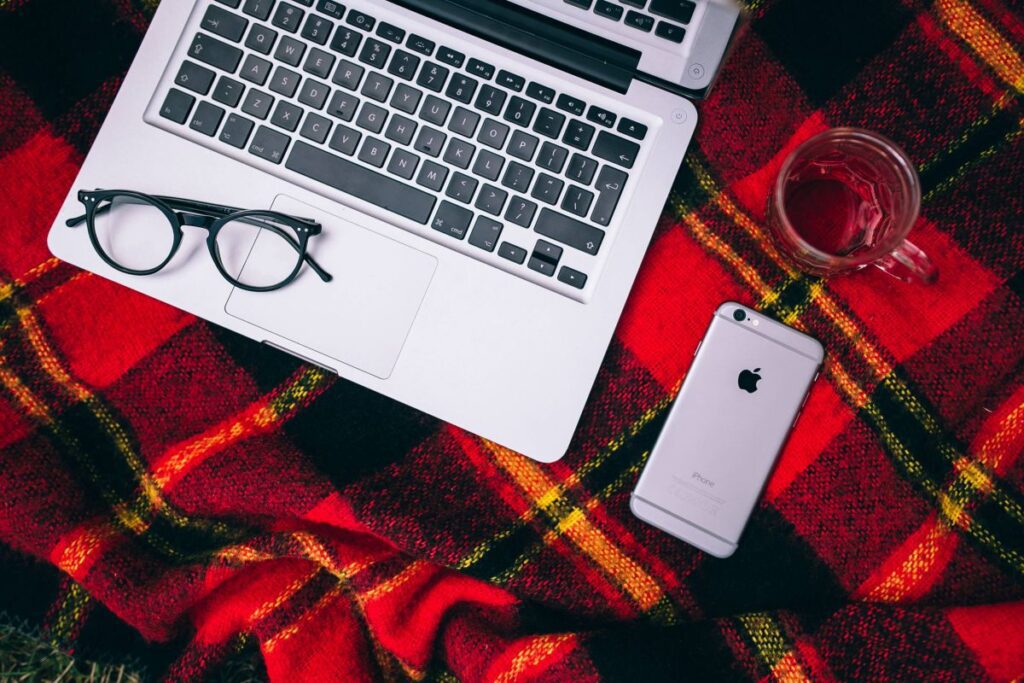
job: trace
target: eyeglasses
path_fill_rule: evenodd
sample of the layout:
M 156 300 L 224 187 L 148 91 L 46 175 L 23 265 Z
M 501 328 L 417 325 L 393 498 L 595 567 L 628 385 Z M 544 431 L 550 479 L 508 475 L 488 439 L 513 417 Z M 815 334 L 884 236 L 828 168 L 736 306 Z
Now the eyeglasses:
M 99 256 L 110 266 L 124 273 L 141 276 L 156 274 L 170 263 L 182 244 L 184 226 L 203 228 L 208 232 L 206 242 L 211 256 L 221 275 L 236 287 L 253 292 L 264 292 L 276 290 L 294 281 L 305 262 L 326 283 L 333 279 L 307 252 L 309 240 L 323 231 L 321 225 L 314 221 L 268 210 L 243 210 L 194 200 L 152 195 L 126 190 L 79 191 L 78 198 L 85 207 L 85 214 L 67 221 L 66 226 L 74 228 L 86 222 L 90 239 Z

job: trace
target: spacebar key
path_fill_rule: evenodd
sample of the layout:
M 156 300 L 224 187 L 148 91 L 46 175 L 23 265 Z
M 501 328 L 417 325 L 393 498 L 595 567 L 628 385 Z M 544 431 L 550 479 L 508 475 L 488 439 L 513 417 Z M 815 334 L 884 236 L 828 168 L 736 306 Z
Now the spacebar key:
M 289 169 L 346 193 L 421 224 L 426 224 L 436 201 L 435 197 L 297 140 L 285 165 Z

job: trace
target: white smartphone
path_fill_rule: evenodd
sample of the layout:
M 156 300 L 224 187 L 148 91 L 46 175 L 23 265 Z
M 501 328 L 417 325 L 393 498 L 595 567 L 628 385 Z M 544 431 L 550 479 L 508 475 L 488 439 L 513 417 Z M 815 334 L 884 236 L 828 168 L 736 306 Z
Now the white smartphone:
M 719 558 L 732 555 L 774 464 L 818 374 L 825 354 L 822 345 L 811 337 L 737 303 L 727 302 L 717 310 L 709 328 L 695 353 L 695 359 L 631 498 L 631 510 L 638 518 Z

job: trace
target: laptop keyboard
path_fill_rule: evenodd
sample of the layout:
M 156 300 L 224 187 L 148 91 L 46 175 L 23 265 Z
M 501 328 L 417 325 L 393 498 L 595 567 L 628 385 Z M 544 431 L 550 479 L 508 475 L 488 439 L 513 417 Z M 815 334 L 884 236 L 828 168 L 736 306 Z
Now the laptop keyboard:
M 622 22 L 627 26 L 649 34 L 653 29 L 656 36 L 674 43 L 682 43 L 685 37 L 685 28 L 679 24 L 689 24 L 698 5 L 690 0 L 620 0 L 616 2 L 606 0 L 563 0 L 567 4 L 585 10 L 592 11 L 597 15 L 616 22 Z M 662 21 L 657 21 L 655 17 L 661 17 Z
M 161 118 L 197 133 L 202 144 L 222 151 L 230 147 L 367 202 L 421 226 L 437 242 L 563 293 L 586 288 L 592 275 L 648 129 L 645 125 L 507 69 L 451 48 L 439 41 L 328 0 L 245 0 L 207 0 L 198 31 L 188 36 L 187 57 L 175 65 L 174 86 L 159 96 Z

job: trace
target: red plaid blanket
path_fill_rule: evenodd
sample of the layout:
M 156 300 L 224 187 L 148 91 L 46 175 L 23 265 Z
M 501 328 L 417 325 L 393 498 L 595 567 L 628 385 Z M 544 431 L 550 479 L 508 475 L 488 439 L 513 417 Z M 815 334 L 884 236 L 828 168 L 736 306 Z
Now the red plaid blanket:
M 751 26 L 702 111 L 702 121 L 568 457 L 547 467 L 51 258 L 44 243 L 47 230 L 144 31 L 156 0 L 0 0 L 0 607 L 6 619 L 87 657 L 140 664 L 154 677 L 202 680 L 242 662 L 275 680 L 706 680 L 713 679 L 1007 681 L 1024 675 L 1024 202 L 1024 6 L 1015 0 L 751 0 Z M 711 311 L 732 297 L 813 333 L 828 349 L 826 368 L 735 557 L 719 562 L 639 522 L 628 512 L 627 499 Z M 875 128 L 903 145 L 920 169 L 926 198 L 914 239 L 935 259 L 943 275 L 934 287 L 904 285 L 875 270 L 825 281 L 794 273 L 765 238 L 765 196 L 779 161 L 800 141 L 832 124 Z

